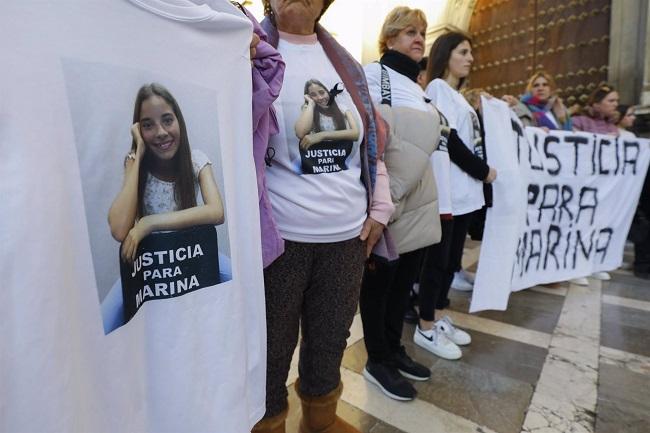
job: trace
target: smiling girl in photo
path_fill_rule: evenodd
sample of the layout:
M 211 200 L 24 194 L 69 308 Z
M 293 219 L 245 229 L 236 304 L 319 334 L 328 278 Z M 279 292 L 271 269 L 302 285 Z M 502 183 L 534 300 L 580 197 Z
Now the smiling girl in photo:
M 303 93 L 304 101 L 301 107 L 301 112 L 294 126 L 294 131 L 298 140 L 298 155 L 291 151 L 299 165 L 296 170 L 302 174 L 314 174 L 331 173 L 347 170 L 347 162 L 355 152 L 353 143 L 360 138 L 359 126 L 351 110 L 344 104 L 336 101 L 335 97 L 344 91 L 336 85 L 330 90 L 320 81 L 316 79 L 310 79 L 305 82 Z M 300 162 L 296 159 L 299 154 Z
M 179 105 L 167 89 L 160 84 L 152 83 L 141 87 L 136 97 L 131 134 L 133 138 L 130 151 L 124 160 L 125 172 L 123 186 L 111 206 L 108 217 L 111 234 L 121 244 L 121 258 L 131 263 L 135 258 L 138 245 L 151 231 L 176 230 L 198 225 L 224 223 L 224 212 L 222 202 L 207 156 L 199 150 L 191 151 L 185 123 Z M 196 201 L 200 191 L 203 205 Z
M 342 140 L 353 141 L 359 138 L 359 129 L 351 111 L 344 107 L 344 113 L 340 108 L 334 98 L 333 92 L 328 90 L 321 82 L 315 79 L 311 79 L 305 83 L 304 90 L 305 103 L 302 107 L 302 112 L 295 126 L 295 132 L 300 141 L 300 149 L 307 149 L 314 144 L 327 140 Z

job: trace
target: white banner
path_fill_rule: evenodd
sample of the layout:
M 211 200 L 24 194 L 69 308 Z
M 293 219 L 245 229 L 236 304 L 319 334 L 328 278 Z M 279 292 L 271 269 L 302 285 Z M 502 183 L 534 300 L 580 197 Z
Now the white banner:
M 0 231 L 2 288 L 0 295 L 0 432 L 248 432 L 265 411 L 265 315 L 256 178 L 252 152 L 250 22 L 231 2 L 214 0 L 210 7 L 185 0 L 63 0 L 55 2 L 12 0 L 0 2 L 0 38 L 3 42 L 3 66 L 0 72 L 0 198 Z M 181 231 L 151 234 L 142 239 L 134 261 L 122 266 L 123 277 L 135 276 L 129 287 L 120 283 L 120 236 L 108 226 L 109 209 L 125 184 L 125 162 L 132 143 L 130 129 L 137 115 L 146 148 L 143 159 L 168 169 L 166 179 L 147 177 L 141 199 L 151 214 L 163 214 L 194 186 L 197 206 L 209 201 L 222 210 L 210 213 L 210 220 Z M 159 82 L 176 101 L 149 95 L 138 105 L 135 98 L 141 86 Z M 185 166 L 164 164 L 189 147 L 191 158 Z M 171 129 L 164 141 L 146 131 L 164 124 Z M 174 181 L 189 178 L 186 189 L 176 195 Z M 190 205 L 178 221 L 201 212 Z
M 503 101 L 482 99 L 488 161 L 499 172 L 494 187 L 494 206 L 488 210 L 470 312 L 506 308 L 510 292 L 542 284 L 587 276 L 594 272 L 614 270 L 621 265 L 625 243 L 650 160 L 650 141 L 643 139 L 625 139 L 590 133 L 558 131 L 546 132 L 539 128 L 525 128 Z

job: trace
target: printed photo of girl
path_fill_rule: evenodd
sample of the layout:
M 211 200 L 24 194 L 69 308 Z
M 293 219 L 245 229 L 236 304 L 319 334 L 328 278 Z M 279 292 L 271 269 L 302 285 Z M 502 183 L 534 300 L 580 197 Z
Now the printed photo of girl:
M 154 231 L 177 230 L 204 224 L 218 225 L 224 223 L 224 207 L 207 156 L 201 151 L 191 151 L 184 119 L 178 104 L 169 91 L 160 84 L 152 83 L 141 87 L 136 98 L 131 133 L 133 138 L 130 151 L 125 158 L 124 166 L 125 170 L 122 188 L 109 209 L 108 219 L 112 235 L 118 242 L 122 242 L 121 256 L 124 261 L 134 262 L 138 245 L 143 238 Z M 202 204 L 196 203 L 200 192 Z
M 299 142 L 299 150 L 301 161 L 302 174 L 311 174 L 330 173 L 347 170 L 347 161 L 354 153 L 353 146 L 354 142 L 359 139 L 359 127 L 351 111 L 345 105 L 337 103 L 336 96 L 343 91 L 336 85 L 330 91 L 323 83 L 316 79 L 309 79 L 304 86 L 304 103 L 301 108 L 301 113 L 295 124 L 295 132 Z
M 124 175 L 121 186 L 108 211 L 108 224 L 111 236 L 119 243 L 120 278 L 114 283 L 101 302 L 102 318 L 106 335 L 128 322 L 146 301 L 178 297 L 195 290 L 232 280 L 229 258 L 220 252 L 215 227 L 225 223 L 223 204 L 210 159 L 202 150 L 191 150 L 186 124 L 178 102 L 165 87 L 157 83 L 142 85 L 136 95 L 130 132 L 131 138 L 130 150 L 123 161 Z

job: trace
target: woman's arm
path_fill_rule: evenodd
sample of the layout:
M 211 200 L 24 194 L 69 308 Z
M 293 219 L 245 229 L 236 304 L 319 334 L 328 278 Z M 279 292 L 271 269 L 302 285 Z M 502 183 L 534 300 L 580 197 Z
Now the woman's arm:
M 359 129 L 357 124 L 351 111 L 346 111 L 345 116 L 347 122 L 349 126 L 347 129 L 331 131 L 323 131 L 305 135 L 300 142 L 300 148 L 307 149 L 311 146 L 325 140 L 349 140 L 354 141 L 359 138 Z
M 448 139 L 448 151 L 450 160 L 462 170 L 477 180 L 489 182 L 488 181 L 494 180 L 491 176 L 496 178 L 495 174 L 490 172 L 491 168 L 485 161 L 470 151 L 460 138 L 455 129 L 451 129 Z
M 125 174 L 122 188 L 111 205 L 108 216 L 108 221 L 113 238 L 119 242 L 122 242 L 133 227 L 137 216 L 138 188 L 140 165 L 145 152 L 145 145 L 140 134 L 138 122 L 131 126 L 131 133 L 136 143 L 136 154 L 130 153 L 125 162 Z
M 395 208 L 390 196 L 389 181 L 387 170 L 383 161 L 379 159 L 377 161 L 377 173 L 375 185 L 375 189 L 372 196 L 372 201 L 369 212 L 369 215 L 364 222 L 360 236 L 361 241 L 366 241 L 366 257 L 369 257 L 374 247 L 379 240 Z
M 315 102 L 313 100 L 309 95 L 304 95 L 305 103 L 302 108 L 301 114 L 295 124 L 294 128 L 297 138 L 300 140 L 308 134 L 309 134 L 313 127 L 313 118 L 315 106 Z
M 141 218 L 129 232 L 122 246 L 122 256 L 124 260 L 132 262 L 135 258 L 137 247 L 142 239 L 152 232 L 164 230 L 177 230 L 199 225 L 208 224 L 218 225 L 224 222 L 224 210 L 220 195 L 210 167 L 206 165 L 199 173 L 198 179 L 204 205 L 172 212 L 149 215 Z

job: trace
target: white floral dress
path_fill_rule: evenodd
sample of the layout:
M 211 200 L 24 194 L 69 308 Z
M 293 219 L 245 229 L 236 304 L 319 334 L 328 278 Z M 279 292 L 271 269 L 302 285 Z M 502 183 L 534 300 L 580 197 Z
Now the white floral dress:
M 150 173 L 148 173 L 145 186 L 143 199 L 144 203 L 144 216 L 170 212 L 178 210 L 174 192 L 175 182 L 164 181 L 157 178 Z M 211 163 L 207 156 L 201 150 L 193 150 L 191 154 L 193 170 L 195 178 L 195 189 L 197 201 L 197 205 L 203 203 L 198 182 L 198 175 L 202 168 Z

